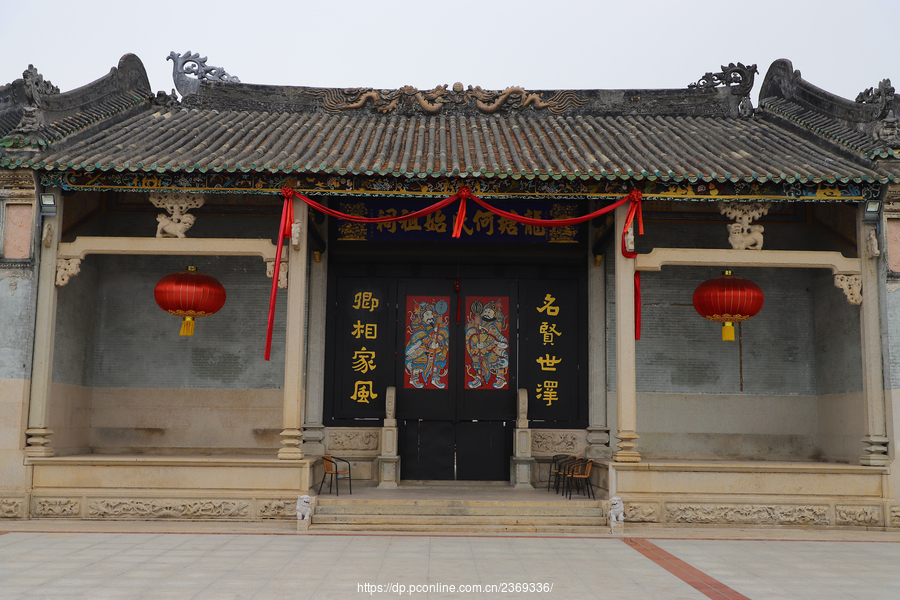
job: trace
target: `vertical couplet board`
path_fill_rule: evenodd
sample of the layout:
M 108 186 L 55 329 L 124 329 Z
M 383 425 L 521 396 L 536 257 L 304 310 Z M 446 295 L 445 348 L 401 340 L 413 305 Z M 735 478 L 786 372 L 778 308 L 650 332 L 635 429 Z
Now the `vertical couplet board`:
M 335 382 L 334 417 L 338 419 L 384 419 L 386 387 L 393 385 L 393 367 L 395 359 L 395 333 L 392 320 L 395 302 L 390 279 L 343 277 L 337 280 L 335 308 L 337 317 L 336 321 L 334 365 Z
M 583 331 L 586 327 L 579 302 L 578 280 L 542 280 L 521 280 L 520 333 L 523 339 L 520 368 L 529 399 L 528 419 L 549 422 L 565 422 L 567 427 L 582 426 L 574 424 L 587 418 L 587 414 L 578 399 L 585 389 L 583 381 L 587 365 L 587 341 Z

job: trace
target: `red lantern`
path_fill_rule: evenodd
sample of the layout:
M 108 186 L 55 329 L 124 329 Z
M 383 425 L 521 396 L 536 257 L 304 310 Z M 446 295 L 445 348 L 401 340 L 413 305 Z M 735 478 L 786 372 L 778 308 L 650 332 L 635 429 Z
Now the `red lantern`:
M 192 336 L 194 329 L 194 318 L 213 315 L 222 308 L 226 299 L 226 292 L 221 283 L 212 277 L 201 273 L 193 266 L 188 266 L 186 271 L 171 274 L 164 277 L 157 283 L 154 292 L 155 299 L 160 308 L 169 313 L 183 318 L 180 336 Z
M 723 341 L 734 341 L 735 337 L 733 323 L 746 320 L 756 315 L 761 310 L 764 300 L 763 292 L 754 282 L 733 275 L 731 271 L 725 271 L 722 275 L 703 282 L 695 290 L 693 296 L 693 305 L 700 315 L 712 321 L 723 323 L 722 336 Z

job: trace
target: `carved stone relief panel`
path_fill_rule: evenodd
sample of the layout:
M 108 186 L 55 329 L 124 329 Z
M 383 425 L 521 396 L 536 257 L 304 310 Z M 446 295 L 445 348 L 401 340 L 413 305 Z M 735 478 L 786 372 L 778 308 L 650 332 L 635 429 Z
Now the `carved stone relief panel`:
M 582 430 L 546 430 L 532 429 L 532 451 L 533 455 L 548 455 L 565 453 L 572 454 L 582 454 L 587 444 L 587 433 Z
M 837 505 L 835 508 L 835 524 L 839 525 L 860 526 L 878 526 L 882 524 L 882 512 L 880 506 L 851 506 Z
M 771 505 L 737 504 L 731 505 L 709 504 L 666 503 L 666 521 L 671 523 L 764 524 L 829 525 L 828 505 Z
M 258 514 L 259 518 L 269 519 L 286 518 L 297 518 L 297 499 L 278 499 L 276 500 L 264 500 L 259 502 L 258 509 Z
M 0 518 L 20 518 L 24 517 L 22 509 L 24 504 L 22 500 L 4 498 L 0 500 Z
M 90 501 L 88 507 L 88 517 L 95 518 L 185 518 L 191 519 L 248 517 L 249 513 L 249 503 L 244 501 L 222 500 L 166 500 L 124 499 L 96 499 Z
M 900 505 L 895 505 L 890 507 L 890 522 L 889 526 L 894 527 L 900 527 Z
M 35 498 L 33 501 L 32 515 L 40 517 L 72 517 L 80 515 L 80 502 L 78 499 L 58 498 Z
M 660 518 L 660 505 L 655 503 L 625 502 L 625 521 L 630 522 L 659 522 Z
M 328 434 L 326 440 L 326 447 L 330 451 L 359 451 L 374 452 L 379 450 L 380 429 L 346 428 L 334 428 L 328 430 Z

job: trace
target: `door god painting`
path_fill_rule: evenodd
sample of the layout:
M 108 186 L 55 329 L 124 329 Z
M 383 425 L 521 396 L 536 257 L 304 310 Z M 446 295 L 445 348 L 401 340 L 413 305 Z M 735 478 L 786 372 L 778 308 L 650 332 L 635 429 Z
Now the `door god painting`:
M 406 330 L 405 369 L 406 380 L 404 384 L 404 388 L 437 389 L 444 389 L 448 383 L 449 329 L 447 318 L 448 306 L 448 297 L 427 298 L 407 296 L 406 313 L 407 317 Z
M 493 298 L 483 297 L 467 297 L 465 303 L 468 308 L 466 319 L 465 341 L 466 347 L 466 385 L 470 388 L 482 388 L 490 385 L 495 389 L 508 389 L 509 356 L 508 327 L 509 301 L 508 297 Z

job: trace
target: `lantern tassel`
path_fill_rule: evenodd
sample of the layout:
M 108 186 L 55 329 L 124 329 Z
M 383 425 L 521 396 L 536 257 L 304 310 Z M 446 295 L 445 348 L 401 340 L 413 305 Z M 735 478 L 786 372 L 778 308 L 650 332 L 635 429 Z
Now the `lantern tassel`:
M 193 336 L 194 330 L 195 321 L 194 317 L 183 317 L 183 319 L 180 331 L 180 336 Z
M 722 341 L 735 341 L 735 330 L 734 326 L 732 322 L 724 322 L 722 330 Z

